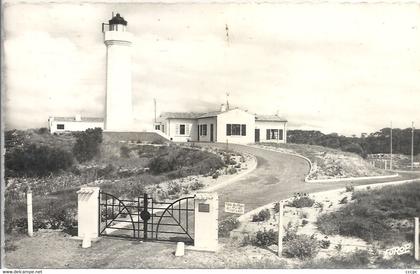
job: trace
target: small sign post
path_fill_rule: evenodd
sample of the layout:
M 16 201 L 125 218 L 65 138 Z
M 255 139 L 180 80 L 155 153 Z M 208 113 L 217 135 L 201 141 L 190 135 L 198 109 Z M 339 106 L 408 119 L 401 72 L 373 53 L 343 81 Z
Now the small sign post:
M 229 202 L 225 202 L 225 212 L 230 213 L 240 214 L 244 214 L 245 212 L 245 206 L 244 204 Z
M 30 188 L 28 188 L 27 193 L 27 222 L 28 236 L 31 237 L 33 236 L 33 220 L 32 203 L 32 192 Z
M 282 246 L 283 232 L 283 205 L 281 201 L 277 203 L 279 210 L 278 227 L 278 256 L 281 257 L 282 255 L 282 250 L 283 244 Z
M 419 238 L 419 217 L 414 217 L 415 221 L 414 230 L 415 228 L 414 235 L 414 254 L 415 260 L 419 261 L 420 260 L 420 256 Z

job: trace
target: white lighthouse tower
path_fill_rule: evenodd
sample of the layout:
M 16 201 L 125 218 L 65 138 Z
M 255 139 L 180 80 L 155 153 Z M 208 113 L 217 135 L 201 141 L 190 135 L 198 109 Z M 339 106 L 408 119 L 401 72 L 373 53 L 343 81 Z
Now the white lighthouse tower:
M 104 42 L 107 48 L 106 91 L 105 130 L 108 131 L 131 131 L 133 126 L 132 94 L 131 63 L 131 53 L 132 35 L 127 30 L 127 21 L 118 13 L 106 24 L 102 24 L 102 30 L 104 34 Z

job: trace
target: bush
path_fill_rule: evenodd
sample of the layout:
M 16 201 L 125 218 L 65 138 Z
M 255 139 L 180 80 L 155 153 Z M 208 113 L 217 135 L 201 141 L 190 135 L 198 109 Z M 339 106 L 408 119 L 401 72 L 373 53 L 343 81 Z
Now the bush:
M 109 164 L 103 168 L 98 170 L 97 172 L 97 176 L 100 178 L 104 178 L 107 179 L 112 178 L 115 171 L 115 167 L 111 164 Z
M 204 184 L 203 183 L 199 181 L 195 181 L 192 185 L 191 183 L 191 188 L 192 190 L 196 190 L 200 189 L 204 187 Z
M 18 176 L 39 177 L 46 176 L 61 170 L 66 170 L 73 166 L 73 157 L 71 153 L 58 148 L 53 148 L 46 146 L 37 146 L 33 144 L 28 146 L 7 151 L 5 155 L 5 160 L 6 176 Z
M 268 230 L 268 232 L 264 227 L 264 230 L 262 231 L 258 231 L 255 235 L 251 240 L 251 244 L 260 247 L 266 247 L 270 246 L 274 244 L 278 244 L 278 232 L 273 230 L 273 229 Z
M 216 171 L 216 172 L 212 174 L 212 178 L 215 179 L 217 179 L 219 176 L 219 172 Z
M 339 204 L 347 204 L 348 203 L 348 199 L 347 196 L 343 197 L 339 202 Z
M 168 187 L 168 194 L 171 195 L 176 195 L 180 193 L 181 191 L 181 185 L 178 183 L 171 183 Z
M 41 135 L 48 133 L 48 129 L 45 127 L 40 128 L 38 130 L 38 134 L 42 134 Z
M 102 128 L 96 128 L 94 129 L 88 129 L 85 131 L 76 133 L 76 142 L 73 148 L 73 153 L 79 162 L 83 162 L 91 160 L 99 154 L 100 149 L 100 145 L 102 142 Z
M 130 158 L 129 152 L 130 154 L 130 150 L 129 148 L 125 146 L 121 146 L 120 149 L 120 156 L 124 158 Z
M 301 194 L 299 193 L 295 195 L 293 199 L 288 205 L 291 207 L 301 208 L 306 207 L 312 207 L 312 206 L 315 202 L 314 200 L 307 196 L 307 194 Z
M 253 215 L 252 220 L 252 222 L 262 222 L 270 219 L 271 215 L 269 209 L 263 209 L 265 210 L 261 210 L 258 214 Z
M 353 192 L 354 190 L 354 186 L 350 185 L 348 185 L 345 187 L 345 191 L 348 192 Z
M 193 149 L 172 146 L 170 147 L 161 147 L 156 156 L 150 161 L 149 165 L 150 171 L 154 174 L 159 174 L 177 171 L 177 173 L 173 174 L 176 177 L 199 174 L 204 174 L 215 171 L 223 166 L 223 162 L 218 156 L 208 152 L 205 152 Z M 183 170 L 182 174 L 178 172 L 178 171 Z
M 321 248 L 323 249 L 327 249 L 329 248 L 331 243 L 330 241 L 326 239 L 322 239 L 319 243 Z
M 228 167 L 227 173 L 233 175 L 231 174 L 236 174 L 237 173 L 237 169 L 234 167 L 230 167 L 229 169 Z
M 318 241 L 315 239 L 309 236 L 305 235 L 297 235 L 294 238 L 286 242 L 284 251 L 285 255 L 292 258 L 296 258 L 303 259 L 312 258 L 316 256 L 319 250 L 318 249 Z
M 223 220 L 224 221 L 219 222 L 218 231 L 219 238 L 220 237 L 227 237 L 229 236 L 231 231 L 239 227 L 240 223 L 235 216 L 230 216 Z

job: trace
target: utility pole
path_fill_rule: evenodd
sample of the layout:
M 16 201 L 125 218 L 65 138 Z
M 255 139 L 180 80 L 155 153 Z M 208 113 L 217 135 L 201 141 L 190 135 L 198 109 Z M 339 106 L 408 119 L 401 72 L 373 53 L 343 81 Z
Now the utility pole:
M 411 144 L 411 170 L 415 169 L 414 168 L 414 163 L 413 165 L 414 161 L 414 122 L 412 122 L 412 129 Z
M 156 123 L 156 100 L 154 97 L 154 123 Z
M 390 165 L 389 169 L 392 170 L 392 152 L 393 154 L 392 149 L 392 122 L 391 120 L 390 135 Z

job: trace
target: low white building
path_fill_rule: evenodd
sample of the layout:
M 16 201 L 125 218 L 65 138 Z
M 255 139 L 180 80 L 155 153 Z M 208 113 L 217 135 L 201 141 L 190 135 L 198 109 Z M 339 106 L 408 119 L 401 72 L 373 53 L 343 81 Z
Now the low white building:
M 154 129 L 163 133 L 171 140 L 177 142 L 187 142 L 191 141 L 208 142 L 223 142 L 245 144 L 257 142 L 271 142 L 286 143 L 287 125 L 287 120 L 276 115 L 261 115 L 253 114 L 238 108 L 230 109 L 225 109 L 223 105 L 221 110 L 207 113 L 185 112 L 168 112 L 162 113 L 157 121 L 154 125 Z
M 104 129 L 104 119 L 95 117 L 82 117 L 79 115 L 72 117 L 49 117 L 48 124 L 49 130 L 51 134 L 56 133 L 70 132 L 79 131 L 84 131 L 90 128 L 99 128 Z

